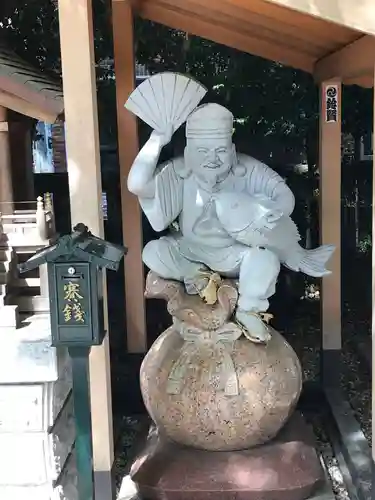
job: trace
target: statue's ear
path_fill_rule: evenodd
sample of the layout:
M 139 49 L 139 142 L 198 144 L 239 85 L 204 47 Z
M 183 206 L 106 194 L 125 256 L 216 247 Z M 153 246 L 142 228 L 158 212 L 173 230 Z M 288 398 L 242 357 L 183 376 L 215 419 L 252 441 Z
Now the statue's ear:
M 232 166 L 235 167 L 237 166 L 238 162 L 237 156 L 236 147 L 234 143 L 232 143 Z
M 190 155 L 189 149 L 187 145 L 186 144 L 184 151 L 184 160 L 179 162 L 178 163 L 179 167 L 177 170 L 177 172 L 180 177 L 184 179 L 188 178 L 191 172 L 191 168 L 188 166 L 191 165 L 191 161 L 189 157 Z
M 186 165 L 190 163 L 189 162 L 190 157 L 189 159 L 190 154 L 189 149 L 187 144 L 184 149 L 184 153 L 185 167 L 186 169 Z
M 246 173 L 246 167 L 243 165 L 239 163 L 237 154 L 235 144 L 232 144 L 232 170 L 235 176 L 240 177 L 244 177 Z

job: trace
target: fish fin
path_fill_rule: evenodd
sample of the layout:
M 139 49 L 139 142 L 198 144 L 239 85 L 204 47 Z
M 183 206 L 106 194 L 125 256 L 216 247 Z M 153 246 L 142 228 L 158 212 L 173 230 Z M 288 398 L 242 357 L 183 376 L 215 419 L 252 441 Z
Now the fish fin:
M 295 272 L 299 272 L 300 270 L 300 259 L 298 262 L 297 259 L 290 259 L 289 257 L 289 259 L 283 262 L 283 265 L 290 270 Z
M 335 245 L 323 245 L 315 249 L 309 250 L 304 250 L 302 259 L 299 265 L 299 270 L 304 273 L 310 276 L 315 277 L 321 277 L 326 275 L 331 274 L 331 271 L 327 270 L 325 266 L 328 261 L 333 253 L 335 249 Z

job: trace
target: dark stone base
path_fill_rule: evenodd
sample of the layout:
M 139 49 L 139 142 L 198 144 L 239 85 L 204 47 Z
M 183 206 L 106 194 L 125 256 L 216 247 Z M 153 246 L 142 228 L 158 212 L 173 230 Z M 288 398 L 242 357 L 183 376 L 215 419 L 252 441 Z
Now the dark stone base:
M 131 476 L 138 489 L 141 498 L 147 500 L 304 500 L 310 497 L 324 481 L 324 474 L 315 450 L 314 439 L 311 431 L 299 414 L 295 413 L 278 437 L 271 442 L 253 449 L 234 452 L 208 452 L 185 447 L 169 442 L 158 435 L 156 430 L 150 432 L 142 453 L 138 455 L 131 469 Z

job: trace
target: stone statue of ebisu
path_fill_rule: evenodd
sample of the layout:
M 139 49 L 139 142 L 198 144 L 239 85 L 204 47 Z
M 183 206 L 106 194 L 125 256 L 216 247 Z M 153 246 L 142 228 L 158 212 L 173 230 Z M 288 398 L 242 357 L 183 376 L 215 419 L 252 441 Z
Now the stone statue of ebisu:
M 213 103 L 198 105 L 203 93 L 201 85 L 188 77 L 172 73 L 163 73 L 150 78 L 147 86 L 146 82 L 131 95 L 125 106 L 153 127 L 153 132 L 133 163 L 128 178 L 128 189 L 138 197 L 141 207 L 154 230 L 160 232 L 174 224 L 176 230 L 147 244 L 143 251 L 143 262 L 155 273 L 164 279 L 184 282 L 188 294 L 199 294 L 209 305 L 216 301 L 215 292 L 223 277 L 238 280 L 239 298 L 234 319 L 247 330 L 247 336 L 255 342 L 266 343 L 270 337 L 267 321 L 268 298 L 273 295 L 281 264 L 297 272 L 302 272 L 310 276 L 321 277 L 330 272 L 325 267 L 334 249 L 330 244 L 306 251 L 299 244 L 300 236 L 291 216 L 295 203 L 294 195 L 283 179 L 268 166 L 249 156 L 237 153 L 232 140 L 234 120 L 232 113 L 223 106 Z M 183 156 L 174 158 L 160 165 L 159 158 L 163 147 L 168 144 L 182 120 L 186 121 L 186 147 Z M 183 112 L 177 110 L 179 98 L 184 103 Z M 147 112 L 145 102 L 149 107 Z

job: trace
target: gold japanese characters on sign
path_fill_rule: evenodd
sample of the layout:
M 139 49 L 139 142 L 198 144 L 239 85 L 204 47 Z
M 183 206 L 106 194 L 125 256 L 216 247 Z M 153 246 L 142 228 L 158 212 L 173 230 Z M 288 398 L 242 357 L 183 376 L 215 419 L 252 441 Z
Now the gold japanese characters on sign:
M 69 282 L 64 285 L 64 298 L 65 304 L 63 310 L 65 324 L 73 320 L 78 323 L 85 323 L 85 312 L 82 303 L 83 297 L 80 292 L 80 284 L 69 281 Z

